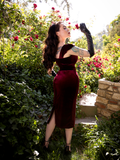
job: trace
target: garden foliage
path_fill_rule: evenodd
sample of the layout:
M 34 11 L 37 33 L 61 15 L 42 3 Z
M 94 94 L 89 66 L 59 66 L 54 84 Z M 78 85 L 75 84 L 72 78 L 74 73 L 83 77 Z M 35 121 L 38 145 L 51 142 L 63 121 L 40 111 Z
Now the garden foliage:
M 37 8 L 37 4 L 33 4 L 33 10 L 28 10 L 20 8 L 17 4 L 5 2 L 0 4 L 1 9 L 0 16 L 1 21 L 0 30 L 0 120 L 0 159 L 4 159 L 8 158 L 15 159 L 35 159 L 35 149 L 43 137 L 43 133 L 46 121 L 51 110 L 53 102 L 53 77 L 48 75 L 42 63 L 43 43 L 46 37 L 49 26 L 54 22 L 60 21 L 64 21 L 69 29 L 79 29 L 78 23 L 73 27 L 72 27 L 68 17 L 62 17 L 59 11 L 52 7 L 51 11 L 46 15 L 42 16 L 40 12 Z M 116 39 L 108 44 L 112 46 L 103 52 L 97 50 L 94 57 L 90 58 L 82 58 L 80 57 L 76 65 L 77 72 L 80 80 L 78 97 L 82 97 L 83 93 L 97 92 L 98 84 L 98 79 L 104 77 L 113 77 L 109 80 L 114 80 L 119 81 L 115 77 L 117 76 L 119 79 L 119 61 L 120 53 L 119 49 L 120 45 L 119 44 L 120 42 L 115 41 L 120 38 L 116 34 Z M 76 46 L 87 49 L 87 42 L 85 37 L 83 37 L 76 42 L 75 43 Z M 55 71 L 58 72 L 58 68 L 55 64 Z M 111 72 L 109 68 L 112 67 L 111 66 L 115 68 Z

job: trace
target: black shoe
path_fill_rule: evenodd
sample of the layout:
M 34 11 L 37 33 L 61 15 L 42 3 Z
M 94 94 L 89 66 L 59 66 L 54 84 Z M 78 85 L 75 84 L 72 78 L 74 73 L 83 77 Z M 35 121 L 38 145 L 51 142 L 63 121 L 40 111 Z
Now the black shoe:
M 66 144 L 64 151 L 66 155 L 70 155 L 71 153 L 71 146 L 69 145 L 68 147 Z

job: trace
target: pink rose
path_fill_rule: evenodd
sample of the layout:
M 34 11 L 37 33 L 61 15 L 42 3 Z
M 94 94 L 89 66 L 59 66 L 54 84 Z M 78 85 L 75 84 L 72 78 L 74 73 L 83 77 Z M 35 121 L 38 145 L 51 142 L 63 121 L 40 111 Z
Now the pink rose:
M 56 13 L 59 13 L 61 11 L 57 10 L 56 9 Z
M 78 29 L 79 29 L 79 25 L 77 24 L 74 26 Z
M 35 35 L 36 39 L 38 39 L 38 35 L 36 33 Z
M 30 40 L 33 41 L 33 39 L 34 38 L 30 37 Z
M 98 74 L 99 78 L 101 77 L 101 74 Z
M 20 33 L 20 30 L 17 31 Z
M 36 48 L 39 46 L 35 45 Z
M 120 39 L 120 37 L 118 40 L 119 43 Z
M 67 17 L 66 20 L 67 21 L 70 19 Z
M 60 18 L 61 18 L 61 15 L 57 16 Z
M 37 8 L 37 4 L 33 4 L 35 10 Z
M 16 36 L 15 38 L 14 36 L 14 41 L 17 41 L 18 40 L 18 36 Z
M 53 6 L 52 8 L 53 12 L 55 9 Z

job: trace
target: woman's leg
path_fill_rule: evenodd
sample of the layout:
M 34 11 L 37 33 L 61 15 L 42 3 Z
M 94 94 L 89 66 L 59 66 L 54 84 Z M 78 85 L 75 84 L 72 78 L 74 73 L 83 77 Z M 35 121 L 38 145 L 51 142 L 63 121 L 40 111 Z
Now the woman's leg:
M 65 129 L 66 139 L 66 146 L 69 146 L 70 152 L 71 150 L 70 145 L 71 147 L 71 142 L 72 136 L 73 128 L 69 128 L 71 129 Z
M 52 134 L 55 127 L 55 112 L 53 112 L 53 114 L 49 123 L 47 124 L 45 136 L 45 143 L 46 149 L 48 147 L 49 143 L 50 142 L 48 142 L 50 137 Z

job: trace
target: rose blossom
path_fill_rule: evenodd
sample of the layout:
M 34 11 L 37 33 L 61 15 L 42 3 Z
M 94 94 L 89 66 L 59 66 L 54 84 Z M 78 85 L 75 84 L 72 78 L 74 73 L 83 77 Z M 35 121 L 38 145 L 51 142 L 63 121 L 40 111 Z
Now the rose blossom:
M 25 24 L 25 22 L 26 21 L 22 20 L 22 24 Z
M 57 16 L 60 18 L 61 18 L 61 15 Z
M 37 4 L 33 4 L 35 10 L 37 8 Z
M 98 74 L 99 78 L 101 77 L 101 74 Z
M 53 12 L 55 9 L 53 6 L 52 8 Z
M 39 46 L 35 45 L 36 48 Z
M 120 39 L 120 37 L 118 40 L 119 43 Z
M 79 29 L 79 25 L 77 24 L 74 26 L 78 29 Z
M 38 35 L 36 33 L 35 35 L 36 39 L 38 39 Z
M 85 85 L 84 88 L 87 88 L 87 85 Z
M 66 20 L 67 21 L 70 19 L 67 17 Z
M 57 10 L 56 9 L 56 13 L 59 13 L 61 11 Z
M 14 36 L 14 41 L 17 41 L 18 40 L 18 36 L 16 36 L 15 38 Z
M 30 37 L 30 40 L 33 41 L 33 39 L 34 38 Z

